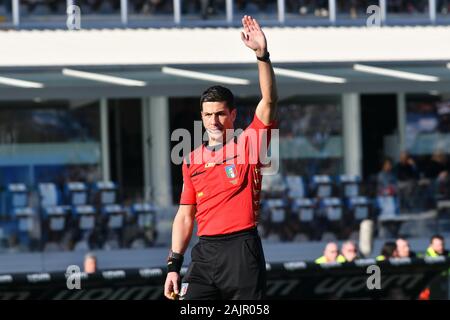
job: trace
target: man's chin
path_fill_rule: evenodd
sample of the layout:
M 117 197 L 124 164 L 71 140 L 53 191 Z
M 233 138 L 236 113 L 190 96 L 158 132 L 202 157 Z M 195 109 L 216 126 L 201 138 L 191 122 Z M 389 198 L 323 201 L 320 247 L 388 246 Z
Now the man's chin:
M 219 130 L 207 130 L 209 138 L 213 140 L 221 143 L 222 141 L 223 143 L 223 132 Z

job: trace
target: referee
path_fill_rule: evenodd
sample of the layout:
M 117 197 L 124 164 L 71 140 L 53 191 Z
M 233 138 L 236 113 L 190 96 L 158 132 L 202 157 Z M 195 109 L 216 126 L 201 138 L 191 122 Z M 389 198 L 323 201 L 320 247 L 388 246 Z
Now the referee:
M 265 297 L 266 275 L 265 260 L 260 238 L 256 228 L 259 211 L 259 200 L 262 180 L 260 154 L 263 144 L 268 144 L 271 129 L 275 127 L 275 118 L 277 95 L 274 73 L 270 60 L 265 36 L 257 21 L 249 16 L 244 16 L 242 20 L 244 32 L 241 33 L 242 42 L 256 53 L 262 98 L 259 102 L 252 122 L 238 138 L 234 137 L 233 132 L 236 113 L 233 94 L 226 88 L 219 86 L 210 87 L 202 95 L 200 100 L 202 121 L 208 135 L 208 142 L 195 149 L 183 162 L 182 169 L 184 182 L 180 202 L 180 206 L 173 223 L 171 249 L 167 260 L 168 272 L 164 288 L 165 296 L 170 299 L 202 300 L 207 299 L 261 299 Z M 183 255 L 190 241 L 194 224 L 194 218 L 197 222 L 199 241 L 191 250 L 192 261 L 181 285 L 179 273 L 184 259 Z

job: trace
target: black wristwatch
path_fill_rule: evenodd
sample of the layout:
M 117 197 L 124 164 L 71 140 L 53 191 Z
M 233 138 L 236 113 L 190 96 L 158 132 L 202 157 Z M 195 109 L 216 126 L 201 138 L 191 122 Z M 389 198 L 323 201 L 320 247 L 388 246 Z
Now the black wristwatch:
M 168 262 L 175 259 L 176 260 L 182 260 L 184 258 L 183 254 L 172 252 L 174 251 L 170 250 L 169 253 L 167 260 L 167 262 Z
M 179 273 L 183 264 L 184 258 L 184 257 L 182 254 L 173 252 L 174 251 L 170 250 L 169 253 L 167 260 L 167 271 L 170 272 L 175 272 Z
M 262 57 L 258 57 L 257 55 L 257 59 L 264 62 L 268 62 L 270 59 L 270 54 L 267 50 L 264 55 Z

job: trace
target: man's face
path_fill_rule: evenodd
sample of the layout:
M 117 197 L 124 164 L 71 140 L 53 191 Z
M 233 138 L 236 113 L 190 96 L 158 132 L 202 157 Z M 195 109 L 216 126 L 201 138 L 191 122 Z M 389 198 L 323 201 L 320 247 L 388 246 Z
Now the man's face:
M 437 253 L 441 255 L 443 254 L 444 250 L 444 242 L 441 240 L 436 238 L 432 241 L 431 245 L 432 249 Z
M 225 134 L 227 129 L 233 129 L 236 116 L 236 109 L 232 110 L 231 113 L 227 106 L 226 102 L 203 102 L 202 107 L 202 112 L 201 112 L 203 124 L 207 132 L 210 139 L 220 142 L 223 142 L 223 138 Z
M 408 241 L 402 239 L 398 239 L 396 243 L 397 247 L 398 255 L 400 258 L 404 258 L 409 257 L 410 253 L 410 247 Z
M 357 249 L 355 245 L 351 243 L 347 243 L 349 244 L 345 244 L 342 248 L 342 253 L 346 260 L 348 261 L 352 261 L 356 258 L 357 254 Z
M 88 273 L 92 273 L 96 272 L 96 259 L 92 258 L 87 258 L 84 263 L 84 272 Z
M 328 263 L 329 262 L 336 262 L 338 254 L 338 248 L 336 244 L 332 243 L 329 244 L 328 243 L 324 251 L 324 255 Z

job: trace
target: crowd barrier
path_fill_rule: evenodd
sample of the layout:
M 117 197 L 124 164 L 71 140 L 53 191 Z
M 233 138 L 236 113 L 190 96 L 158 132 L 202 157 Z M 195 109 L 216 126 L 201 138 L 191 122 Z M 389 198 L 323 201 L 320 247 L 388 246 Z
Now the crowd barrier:
M 267 264 L 267 298 L 276 300 L 283 299 L 417 299 L 421 291 L 438 277 L 446 277 L 450 264 L 450 258 L 443 257 L 418 259 L 392 259 L 384 261 L 376 261 L 372 259 L 359 259 L 352 263 L 318 265 L 311 262 L 297 261 Z M 165 278 L 165 268 L 142 268 L 140 269 L 118 269 L 101 271 L 91 274 L 65 272 L 53 273 L 36 273 L 0 274 L 0 300 L 24 300 L 28 299 L 39 300 L 129 300 L 155 300 L 164 299 L 163 292 L 163 285 Z M 186 268 L 182 268 L 182 274 L 186 272 Z

